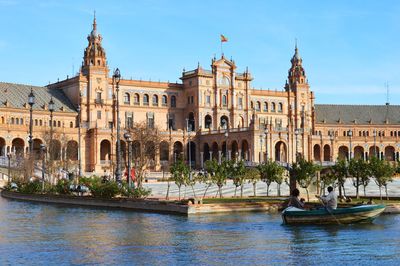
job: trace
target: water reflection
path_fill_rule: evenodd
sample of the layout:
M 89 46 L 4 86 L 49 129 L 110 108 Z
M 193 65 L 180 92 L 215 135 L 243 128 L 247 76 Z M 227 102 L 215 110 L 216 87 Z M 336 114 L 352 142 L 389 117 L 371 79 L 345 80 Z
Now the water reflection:
M 400 217 L 391 215 L 381 217 L 373 224 L 342 226 L 283 226 L 279 215 L 262 213 L 207 215 L 187 217 L 168 215 L 82 208 L 72 208 L 49 205 L 34 204 L 0 199 L 0 264 L 41 264 L 52 265 L 57 264 L 150 265 L 292 265 L 341 264 L 359 263 L 365 265 L 377 263 L 394 264 L 400 260 L 398 253 L 400 244 Z M 327 260 L 327 254 L 336 260 Z

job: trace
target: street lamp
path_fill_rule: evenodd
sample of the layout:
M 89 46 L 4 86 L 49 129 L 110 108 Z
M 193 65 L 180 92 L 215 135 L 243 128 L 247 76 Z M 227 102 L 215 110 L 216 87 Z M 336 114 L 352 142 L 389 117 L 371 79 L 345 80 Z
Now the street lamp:
M 81 102 L 82 94 L 80 91 L 79 96 L 79 100 L 77 109 L 78 113 L 78 120 L 77 118 L 78 126 L 78 179 L 81 177 L 82 173 L 81 155 Z
M 377 150 L 376 143 L 376 139 L 377 133 L 375 128 L 373 131 L 374 145 L 374 157 L 377 157 Z
M 119 83 L 121 78 L 120 71 L 118 68 L 114 71 L 113 78 L 113 85 L 115 82 L 116 86 L 116 100 L 117 126 L 117 167 L 115 175 L 116 176 L 116 180 L 119 184 L 121 181 L 121 155 L 120 136 L 120 126 L 119 107 Z
M 259 163 L 261 164 L 263 160 L 263 141 L 264 135 L 262 133 L 258 136 L 260 136 L 260 148 L 261 146 L 260 154 L 260 158 Z
M 186 118 L 186 127 L 188 135 L 188 153 L 189 169 L 189 177 L 191 177 L 191 142 L 190 137 L 191 127 L 189 127 L 189 120 L 190 119 Z
M 130 133 L 128 132 L 124 134 L 124 138 L 125 138 L 128 145 L 128 171 L 127 175 L 128 181 L 128 187 L 130 190 L 132 186 L 131 175 L 131 148 L 132 138 Z
M 269 131 L 267 127 L 266 127 L 264 131 L 265 135 L 266 143 L 266 158 L 267 162 L 269 160 L 268 145 L 268 135 Z
M 12 153 L 8 152 L 10 153 L 7 153 L 8 163 L 8 182 L 10 185 L 11 179 L 11 163 Z
M 225 154 L 226 160 L 230 159 L 228 157 L 228 135 L 229 137 L 228 129 L 226 129 L 224 134 L 225 138 L 226 147 L 225 148 Z
M 53 150 L 53 117 L 53 113 L 55 109 L 55 105 L 53 99 L 53 97 L 52 96 L 48 105 L 48 108 L 50 112 L 50 137 L 49 148 L 50 158 L 49 158 L 51 161 L 53 154 L 51 153 L 55 152 Z
M 28 103 L 30 106 L 30 115 L 29 132 L 29 138 L 28 143 L 29 141 L 29 150 L 30 156 L 32 156 L 33 146 L 33 138 L 32 134 L 33 126 L 33 106 L 35 103 L 35 96 L 33 92 L 33 90 L 31 87 L 31 91 L 29 95 L 28 96 Z
M 42 158 L 42 192 L 44 191 L 45 175 L 45 158 L 46 148 L 45 144 L 40 144 L 40 150 Z
M 297 163 L 298 155 L 298 141 L 299 129 L 296 128 L 294 132 L 295 136 L 295 143 L 296 141 L 295 146 L 296 151 L 295 154 L 295 159 Z
M 351 129 L 349 131 L 348 129 L 349 143 L 349 149 L 350 147 L 349 152 L 349 160 L 352 159 L 352 135 L 353 133 Z

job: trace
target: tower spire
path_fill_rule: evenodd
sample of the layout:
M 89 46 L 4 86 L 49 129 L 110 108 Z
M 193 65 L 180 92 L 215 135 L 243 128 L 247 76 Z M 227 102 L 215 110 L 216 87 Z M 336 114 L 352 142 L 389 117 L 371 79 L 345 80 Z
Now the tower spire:
M 93 30 L 96 31 L 97 29 L 96 16 L 96 12 L 94 9 L 94 13 L 93 26 Z

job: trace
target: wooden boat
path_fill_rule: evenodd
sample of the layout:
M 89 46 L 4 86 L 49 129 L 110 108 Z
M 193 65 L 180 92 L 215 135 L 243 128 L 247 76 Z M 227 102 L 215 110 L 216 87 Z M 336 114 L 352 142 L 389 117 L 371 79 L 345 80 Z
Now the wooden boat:
M 339 224 L 362 223 L 370 222 L 382 213 L 385 209 L 385 205 L 361 205 L 353 207 L 345 208 L 340 208 L 333 210 L 329 211 L 324 208 L 317 209 L 313 210 L 306 210 L 300 209 L 293 207 L 289 207 L 285 209 L 282 213 L 283 224 Z

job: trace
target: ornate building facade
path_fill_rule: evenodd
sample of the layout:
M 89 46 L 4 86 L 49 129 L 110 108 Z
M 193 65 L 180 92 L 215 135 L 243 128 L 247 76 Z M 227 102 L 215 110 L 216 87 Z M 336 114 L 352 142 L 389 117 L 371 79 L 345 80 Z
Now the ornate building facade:
M 224 57 L 212 59 L 209 71 L 200 66 L 190 71 L 183 71 L 180 83 L 158 82 L 120 79 L 118 92 L 109 71 L 105 49 L 102 45 L 102 37 L 97 31 L 96 18 L 88 38 L 88 45 L 84 52 L 82 66 L 77 76 L 43 87 L 6 83 L 0 83 L 0 156 L 21 156 L 28 152 L 29 118 L 28 96 L 32 89 L 36 99 L 33 109 L 33 150 L 37 154 L 51 127 L 57 138 L 53 138 L 55 151 L 53 160 L 80 160 L 84 173 L 100 173 L 113 170 L 116 159 L 116 96 L 119 100 L 120 124 L 123 132 L 139 121 L 159 129 L 162 139 L 160 143 L 152 143 L 158 148 L 153 157 L 152 169 L 157 170 L 181 157 L 199 168 L 203 167 L 205 161 L 213 158 L 220 161 L 223 157 L 245 160 L 249 164 L 257 163 L 270 159 L 284 163 L 296 161 L 296 154 L 323 164 L 334 162 L 338 158 L 362 158 L 366 160 L 373 155 L 392 161 L 399 159 L 400 118 L 400 106 L 318 105 L 314 103 L 315 97 L 309 86 L 302 59 L 296 46 L 283 91 L 257 90 L 251 87 L 252 75 L 247 69 L 242 73 L 238 72 L 235 62 Z M 48 111 L 50 99 L 55 102 L 54 112 Z M 126 157 L 126 143 L 121 139 L 123 157 Z

